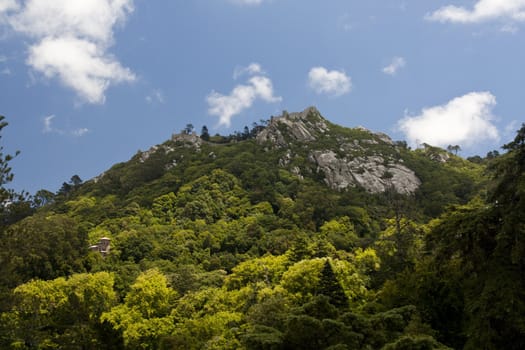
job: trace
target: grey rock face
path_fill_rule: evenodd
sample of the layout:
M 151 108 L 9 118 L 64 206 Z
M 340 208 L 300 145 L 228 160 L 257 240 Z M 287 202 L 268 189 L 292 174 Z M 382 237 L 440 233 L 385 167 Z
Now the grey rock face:
M 444 152 L 440 153 L 434 154 L 429 154 L 429 158 L 434 161 L 436 161 L 441 163 L 445 163 L 450 159 L 450 155 L 448 153 Z
M 285 113 L 280 117 L 273 118 L 267 127 L 257 136 L 257 140 L 260 144 L 271 143 L 272 148 L 288 149 L 284 157 L 280 159 L 279 166 L 286 168 L 291 163 L 295 155 L 290 149 L 291 145 L 303 144 L 309 149 L 308 160 L 314 164 L 318 171 L 324 174 L 326 184 L 333 189 L 342 190 L 346 188 L 359 186 L 372 193 L 381 193 L 392 187 L 400 194 L 412 194 L 419 188 L 421 182 L 412 170 L 402 164 L 402 160 L 391 155 L 397 152 L 394 143 L 388 135 L 381 133 L 375 133 L 363 128 L 356 128 L 361 134 L 361 138 L 357 139 L 334 132 L 333 136 L 327 122 L 313 106 L 304 111 L 299 113 Z M 331 138 L 333 137 L 337 148 L 331 149 L 315 149 L 317 140 Z M 390 151 L 390 155 L 385 155 L 380 151 L 374 152 L 374 148 Z M 289 170 L 295 174 L 300 174 L 300 169 L 296 167 Z
M 172 137 L 172 141 L 183 144 L 185 148 L 186 147 L 195 148 L 195 149 L 200 150 L 203 141 L 202 140 L 196 133 L 189 134 L 183 133 L 179 133 L 181 134 L 173 134 Z
M 337 190 L 341 190 L 350 187 L 360 186 L 372 193 L 382 193 L 392 186 L 398 193 L 405 194 L 410 194 L 416 191 L 421 183 L 413 171 L 399 163 L 387 162 L 381 156 L 357 157 L 352 159 L 340 158 L 332 151 L 312 151 L 309 159 L 318 165 L 318 171 L 322 171 L 325 176 L 325 181 L 329 187 Z
M 284 112 L 282 117 L 273 117 L 267 127 L 261 132 L 256 137 L 257 142 L 261 144 L 269 141 L 275 146 L 279 148 L 287 147 L 288 143 L 285 136 L 294 141 L 305 142 L 311 142 L 316 140 L 320 134 L 324 133 L 329 129 L 323 118 L 320 118 L 320 112 L 314 107 L 310 107 L 301 112 L 288 114 Z
M 379 133 L 375 133 L 375 134 L 380 140 L 389 145 L 394 146 L 394 143 L 392 139 L 387 135 L 383 133 L 377 132 Z
M 180 146 L 187 148 L 194 148 L 198 153 L 201 149 L 202 142 L 201 138 L 194 133 L 190 134 L 183 133 L 179 134 L 173 134 L 171 140 Z M 164 145 L 157 145 L 152 147 L 148 150 L 140 153 L 139 162 L 144 163 L 153 154 L 159 151 L 161 151 L 167 154 L 177 151 L 175 150 L 177 149 L 170 146 Z M 169 164 L 165 166 L 168 170 L 177 164 Z
M 139 162 L 142 163 L 143 163 L 148 159 L 149 159 L 152 154 L 156 152 L 159 148 L 159 146 L 152 146 L 150 149 L 141 153 L 140 154 Z

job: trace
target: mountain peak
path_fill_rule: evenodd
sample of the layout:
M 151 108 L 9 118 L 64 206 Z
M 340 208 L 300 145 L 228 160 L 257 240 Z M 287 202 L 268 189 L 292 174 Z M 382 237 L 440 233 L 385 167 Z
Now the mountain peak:
M 257 137 L 258 143 L 264 143 L 270 141 L 275 147 L 279 148 L 286 147 L 289 143 L 294 141 L 305 142 L 311 142 L 317 140 L 321 135 L 326 133 L 329 129 L 328 122 L 321 115 L 317 108 L 311 106 L 301 112 L 291 113 L 284 111 L 281 116 L 276 117 L 272 117 L 266 129 L 261 132 Z
M 372 193 L 380 193 L 392 188 L 399 193 L 408 194 L 414 193 L 419 187 L 421 182 L 412 170 L 405 166 L 394 143 L 385 133 L 375 133 L 363 128 L 346 128 L 331 123 L 323 117 L 315 107 L 309 107 L 303 111 L 295 113 L 284 112 L 281 116 L 272 118 L 267 128 L 257 135 L 257 142 L 271 149 L 277 149 L 286 150 L 285 156 L 280 160 L 281 166 L 293 165 L 295 158 L 307 159 L 314 167 L 315 172 L 323 174 L 326 184 L 333 189 L 342 191 L 346 188 L 359 186 Z M 295 166 L 289 170 L 300 176 L 306 169 L 302 170 Z
M 272 156 L 267 159 L 274 159 L 266 166 L 281 168 L 302 179 L 307 178 L 323 179 L 325 184 L 333 190 L 342 191 L 351 188 L 362 188 L 370 193 L 381 193 L 392 189 L 401 194 L 412 194 L 421 186 L 421 181 L 412 169 L 404 162 L 402 150 L 385 134 L 372 132 L 363 128 L 348 128 L 334 124 L 325 119 L 315 107 L 309 107 L 300 112 L 290 113 L 284 111 L 280 116 L 272 117 L 267 126 L 255 135 L 256 142 L 253 146 Z M 246 140 L 237 140 L 222 142 L 209 141 L 205 142 L 195 133 L 182 132 L 174 135 L 162 145 L 158 145 L 145 152 L 140 152 L 129 165 L 139 173 L 145 173 L 144 181 L 149 181 L 176 167 L 184 167 L 185 161 L 193 158 L 197 158 L 207 163 L 213 163 L 217 157 L 222 163 L 223 146 L 228 143 L 228 150 L 238 149 L 232 145 Z M 121 183 L 118 187 L 131 188 L 136 184 Z M 206 160 L 200 159 L 202 150 Z M 227 156 L 232 158 L 232 152 Z

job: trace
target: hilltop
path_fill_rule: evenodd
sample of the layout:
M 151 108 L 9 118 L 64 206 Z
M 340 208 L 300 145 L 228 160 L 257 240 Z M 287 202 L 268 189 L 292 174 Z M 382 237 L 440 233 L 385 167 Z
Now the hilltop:
M 88 182 L 75 177 L 56 194 L 41 193 L 28 203 L 26 215 L 10 216 L 1 232 L 1 347 L 64 347 L 73 343 L 101 349 L 213 348 L 228 349 L 406 349 L 411 348 L 434 349 L 477 347 L 476 338 L 486 330 L 476 322 L 487 317 L 480 309 L 469 309 L 469 303 L 484 303 L 491 299 L 476 292 L 480 285 L 488 288 L 503 273 L 512 275 L 511 280 L 522 281 L 513 272 L 522 262 L 522 247 L 509 228 L 519 227 L 523 170 L 518 167 L 522 141 L 511 143 L 507 154 L 475 163 L 433 146 L 412 150 L 405 143 L 363 128 L 347 128 L 333 124 L 312 106 L 301 112 L 283 114 L 229 136 L 200 135 L 188 129 L 114 166 Z M 503 288 L 499 291 L 518 301 L 523 289 Z M 492 334 L 494 344 L 505 344 L 498 332 Z M 6 208 L 7 214 L 25 206 L 16 203 Z M 497 317 L 508 308 L 503 303 Z M 514 335 L 522 331 L 509 328 Z
M 176 191 L 178 186 L 208 173 L 213 169 L 223 169 L 241 180 L 243 187 L 249 190 L 269 182 L 279 183 L 280 176 L 301 184 L 315 183 L 317 187 L 322 183 L 337 193 L 352 191 L 379 194 L 391 191 L 433 202 L 432 206 L 447 205 L 454 203 L 465 203 L 473 194 L 482 177 L 482 166 L 461 159 L 444 150 L 432 147 L 411 151 L 403 141 L 394 142 L 385 134 L 372 132 L 363 128 L 346 128 L 330 123 L 314 106 L 298 113 L 284 113 L 280 116 L 271 118 L 263 125 L 256 125 L 253 129 L 227 137 L 215 136 L 206 141 L 195 133 L 182 132 L 173 135 L 171 139 L 144 152 L 139 152 L 128 162 L 117 164 L 99 177 L 83 186 L 82 193 L 112 193 L 126 199 L 140 194 L 140 203 L 166 192 Z M 447 203 L 434 203 L 435 192 L 446 193 Z M 278 189 L 272 188 L 267 195 L 273 193 Z M 440 209 L 436 208 L 432 215 L 438 214 Z M 260 167 L 262 171 L 253 171 Z

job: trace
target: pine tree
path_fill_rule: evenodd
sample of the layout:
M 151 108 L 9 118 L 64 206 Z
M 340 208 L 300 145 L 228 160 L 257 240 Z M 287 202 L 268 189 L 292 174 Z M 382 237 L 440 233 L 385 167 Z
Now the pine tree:
M 200 138 L 205 141 L 209 141 L 210 137 L 208 129 L 206 125 L 202 126 Z
M 323 269 L 321 273 L 319 284 L 318 293 L 329 297 L 331 304 L 337 307 L 343 307 L 343 308 L 348 306 L 348 300 L 342 287 L 337 277 L 334 272 L 329 260 L 326 260 Z
M 17 156 L 20 152 L 16 151 L 14 155 L 8 154 L 4 154 L 3 150 L 3 146 L 0 146 L 0 232 L 8 225 L 30 214 L 30 206 L 26 201 L 27 194 L 23 192 L 17 194 L 14 190 L 6 188 L 5 185 L 12 181 L 14 177 L 9 162 Z M 0 132 L 9 124 L 5 121 L 5 117 L 0 115 Z

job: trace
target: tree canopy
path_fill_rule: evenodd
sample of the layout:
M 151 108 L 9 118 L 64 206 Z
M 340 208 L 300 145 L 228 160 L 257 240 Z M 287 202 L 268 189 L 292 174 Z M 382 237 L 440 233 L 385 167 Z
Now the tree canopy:
M 174 349 L 525 349 L 525 246 L 523 242 L 525 202 L 525 124 L 514 140 L 503 147 L 506 152 L 471 162 L 432 146 L 412 151 L 401 144 L 372 144 L 375 152 L 401 159 L 423 181 L 418 191 L 408 196 L 394 191 L 373 194 L 355 186 L 339 191 L 327 187 L 323 177 L 308 159 L 308 150 L 286 134 L 290 147 L 274 149 L 253 139 L 268 126 L 265 122 L 230 137 L 201 137 L 190 143 L 172 140 L 136 155 L 129 161 L 115 165 L 102 176 L 83 182 L 77 174 L 56 193 L 41 189 L 27 202 L 31 211 L 15 217 L 12 209 L 0 231 L 0 347 L 7 349 Z M 10 157 L 0 152 L 0 184 L 6 200 L 12 193 L 5 186 L 11 179 Z M 353 137 L 361 144 L 366 131 L 334 128 L 340 137 Z M 331 148 L 338 140 L 322 136 L 317 146 Z M 100 244 L 109 244 L 109 248 L 101 254 Z M 1 117 L 0 131 L 7 125 Z M 184 132 L 194 132 L 190 123 Z

